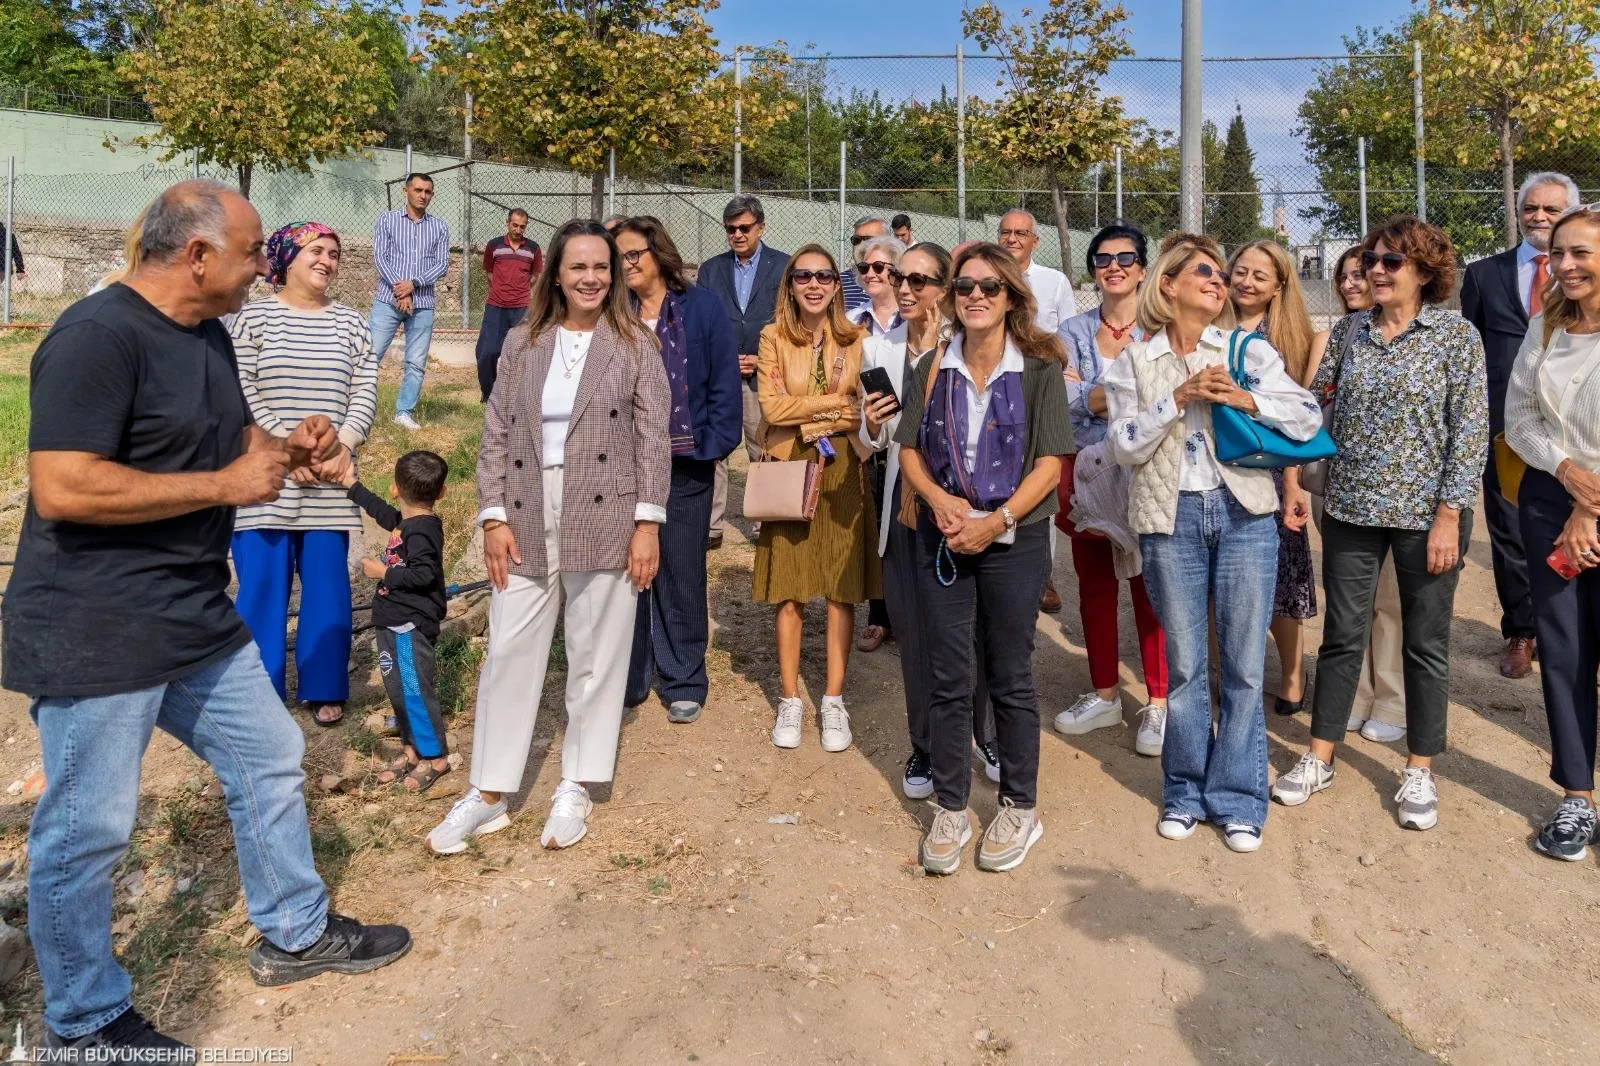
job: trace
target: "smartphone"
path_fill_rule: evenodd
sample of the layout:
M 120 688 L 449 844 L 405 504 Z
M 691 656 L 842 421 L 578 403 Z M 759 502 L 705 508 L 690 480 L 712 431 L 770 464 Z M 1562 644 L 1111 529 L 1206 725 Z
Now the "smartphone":
M 1565 580 L 1571 580 L 1580 574 L 1579 568 L 1571 562 L 1563 549 L 1557 547 L 1546 559 L 1547 565 Z
M 870 367 L 862 370 L 860 377 L 861 387 L 865 396 L 876 393 L 886 395 L 894 399 L 896 412 L 900 409 L 900 402 L 893 386 L 887 370 L 881 367 Z

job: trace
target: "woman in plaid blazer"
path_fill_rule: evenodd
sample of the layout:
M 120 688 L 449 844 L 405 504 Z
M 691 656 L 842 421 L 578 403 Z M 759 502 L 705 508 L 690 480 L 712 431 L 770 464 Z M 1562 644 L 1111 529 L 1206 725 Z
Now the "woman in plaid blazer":
M 464 851 L 469 837 L 509 825 L 505 796 L 520 789 L 558 615 L 562 615 L 568 664 L 562 774 L 540 842 L 549 849 L 571 846 L 585 834 L 591 802 L 582 782 L 608 782 L 613 776 L 628 666 L 635 616 L 637 592 L 649 587 L 659 566 L 658 525 L 665 521 L 670 482 L 669 385 L 654 338 L 630 310 L 618 246 L 599 223 L 586 220 L 565 224 L 552 241 L 549 268 L 537 281 L 528 318 L 507 337 L 495 386 L 487 405 L 477 475 L 486 562 L 492 587 L 488 652 L 480 678 L 470 779 L 472 787 L 427 839 L 440 855 Z

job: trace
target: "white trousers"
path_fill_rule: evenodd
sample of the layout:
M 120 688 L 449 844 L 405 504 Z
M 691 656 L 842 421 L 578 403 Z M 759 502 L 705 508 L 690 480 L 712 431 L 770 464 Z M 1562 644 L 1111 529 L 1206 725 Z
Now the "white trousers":
M 638 596 L 624 571 L 562 572 L 557 568 L 563 471 L 558 467 L 543 471 L 546 548 L 553 573 L 542 580 L 510 576 L 506 590 L 491 592 L 488 652 L 480 675 L 470 782 L 483 791 L 514 793 L 520 790 L 532 740 L 557 621 L 563 620 L 568 668 L 565 696 L 567 723 L 562 756 L 562 778 L 583 782 L 610 782 L 614 773 Z

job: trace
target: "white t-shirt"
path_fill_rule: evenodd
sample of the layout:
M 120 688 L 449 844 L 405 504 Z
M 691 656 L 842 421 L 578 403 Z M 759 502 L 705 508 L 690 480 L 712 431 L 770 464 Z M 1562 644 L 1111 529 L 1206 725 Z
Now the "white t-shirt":
M 1040 328 L 1052 334 L 1057 332 L 1061 324 L 1076 313 L 1076 302 L 1066 275 L 1061 271 L 1032 261 L 1024 273 L 1038 306 L 1036 321 Z
M 555 355 L 546 378 L 541 398 L 543 463 L 546 468 L 564 466 L 564 448 L 588 349 L 593 337 L 593 331 L 574 331 L 558 326 Z

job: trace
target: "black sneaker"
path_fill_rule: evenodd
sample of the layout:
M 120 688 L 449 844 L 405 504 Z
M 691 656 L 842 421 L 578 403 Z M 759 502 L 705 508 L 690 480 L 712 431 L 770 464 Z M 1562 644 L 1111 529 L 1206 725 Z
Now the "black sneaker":
M 976 745 L 974 750 L 979 762 L 983 765 L 986 776 L 990 782 L 998 783 L 1000 779 L 1000 757 L 996 741 L 990 740 L 980 745 Z
M 1535 841 L 1535 848 L 1542 853 L 1566 861 L 1581 861 L 1587 856 L 1587 844 L 1595 842 L 1600 821 L 1594 808 L 1582 797 L 1570 796 L 1565 798 L 1546 824 L 1542 828 Z
M 296 982 L 327 972 L 335 972 L 349 975 L 365 973 L 383 967 L 406 954 L 412 943 L 410 934 L 405 928 L 394 925 L 364 925 L 352 918 L 329 913 L 325 933 L 316 943 L 298 953 L 284 951 L 262 938 L 251 952 L 249 962 L 251 976 L 259 986 L 277 986 Z
M 931 777 L 931 758 L 926 754 L 914 748 L 906 760 L 903 781 L 903 791 L 907 798 L 916 800 L 925 799 L 933 795 L 934 787 Z
M 71 1049 L 88 1054 L 62 1060 L 104 1063 L 118 1063 L 159 1062 L 177 1064 L 192 1064 L 198 1060 L 195 1049 L 161 1033 L 137 1011 L 131 1008 L 95 1032 L 71 1039 L 64 1038 L 47 1029 L 45 1047 L 53 1049 Z M 163 1051 L 159 1057 L 144 1053 L 152 1049 Z

